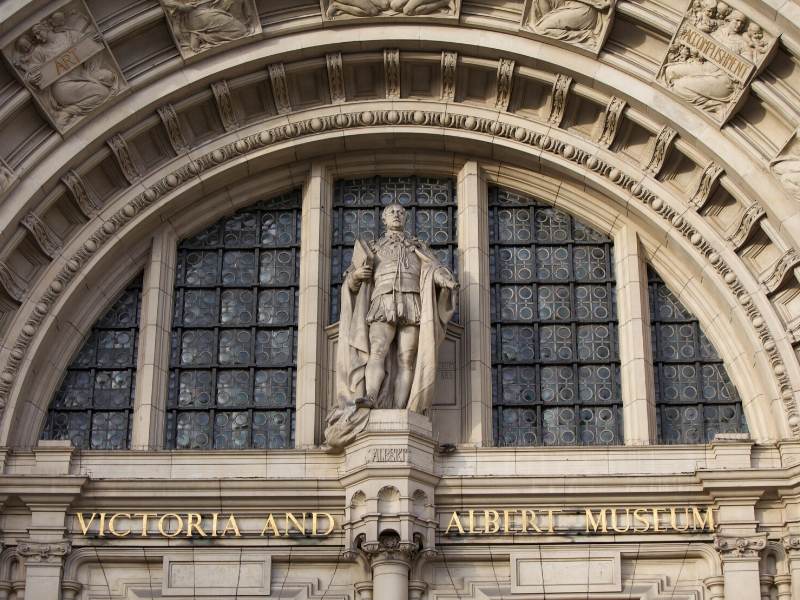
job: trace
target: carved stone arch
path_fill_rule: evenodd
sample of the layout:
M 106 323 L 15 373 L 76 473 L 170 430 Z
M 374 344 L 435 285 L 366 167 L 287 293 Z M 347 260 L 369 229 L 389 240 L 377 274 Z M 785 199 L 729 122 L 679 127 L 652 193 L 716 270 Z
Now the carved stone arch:
M 284 191 L 303 182 L 308 166 L 297 159 L 351 151 L 355 161 L 350 165 L 344 153 L 331 162 L 333 172 L 409 171 L 456 174 L 465 159 L 446 152 L 452 145 L 485 162 L 486 179 L 517 188 L 527 181 L 533 194 L 547 197 L 543 190 L 552 189 L 550 201 L 575 213 L 602 230 L 612 231 L 615 226 L 603 210 L 586 210 L 595 195 L 629 219 L 638 219 L 643 234 L 649 231 L 653 256 L 679 257 L 698 272 L 709 302 L 718 302 L 717 312 L 729 310 L 734 322 L 717 340 L 730 333 L 736 336 L 744 353 L 756 357 L 760 372 L 776 374 L 757 382 L 735 381 L 747 396 L 773 406 L 759 409 L 764 419 L 754 419 L 753 436 L 760 441 L 791 436 L 785 411 L 794 409 L 790 381 L 798 381 L 798 369 L 788 342 L 780 336 L 780 323 L 762 292 L 737 256 L 699 214 L 685 210 L 677 193 L 604 149 L 569 132 L 552 129 L 511 116 L 486 118 L 484 110 L 466 106 L 447 114 L 444 106 L 425 111 L 396 111 L 389 102 L 384 110 L 344 112 L 339 119 L 313 117 L 314 111 L 288 125 L 273 121 L 232 142 L 210 142 L 205 152 L 182 157 L 146 176 L 142 187 L 132 187 L 120 195 L 64 249 L 63 257 L 42 274 L 31 297 L 39 300 L 24 305 L 11 328 L 14 355 L 5 352 L 6 366 L 2 381 L 10 393 L 0 442 L 29 446 L 33 440 L 19 438 L 21 419 L 38 418 L 25 399 L 48 397 L 47 388 L 60 373 L 62 365 L 44 378 L 48 361 L 44 350 L 57 334 L 57 316 L 86 278 L 104 278 L 126 254 L 119 240 L 144 244 L 156 226 L 167 219 L 182 236 L 265 194 Z M 430 152 L 412 160 L 398 151 L 407 148 L 431 148 Z M 377 161 L 374 149 L 395 145 Z M 65 271 L 72 257 L 79 257 L 77 269 Z M 790 392 L 778 402 L 782 389 Z M 51 284 L 60 281 L 57 293 Z M 437 160 L 422 161 L 438 154 Z

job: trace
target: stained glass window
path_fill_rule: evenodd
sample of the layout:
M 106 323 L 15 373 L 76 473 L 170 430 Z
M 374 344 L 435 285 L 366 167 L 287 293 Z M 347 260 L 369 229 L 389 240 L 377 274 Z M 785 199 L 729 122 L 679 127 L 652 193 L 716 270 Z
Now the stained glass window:
M 668 288 L 653 269 L 648 268 L 650 314 L 655 378 L 658 440 L 662 444 L 697 444 L 711 441 L 716 433 L 747 432 L 747 427 L 740 398 L 727 373 L 722 361 L 695 318 Z
M 456 273 L 457 228 L 456 223 L 456 197 L 453 180 L 446 178 L 422 177 L 374 177 L 339 181 L 335 184 L 333 216 L 330 322 L 338 322 L 340 309 L 340 292 L 344 274 L 350 264 L 355 240 L 360 237 L 370 240 L 378 239 L 384 230 L 380 214 L 386 205 L 396 203 L 403 205 L 408 211 L 406 230 L 429 245 L 442 263 Z
M 141 300 L 142 276 L 133 281 L 108 310 L 95 324 L 89 336 L 70 365 L 50 406 L 41 439 L 50 440 L 71 440 L 75 448 L 109 450 L 128 449 L 129 442 L 136 373 L 138 332 Z
M 221 220 L 197 235 L 180 243 L 178 251 L 172 335 L 172 350 L 166 433 L 167 447 L 180 449 L 239 448 L 284 448 L 293 446 L 294 401 L 301 213 L 299 192 L 292 193 L 260 203 Z
M 489 205 L 494 436 L 498 446 L 563 445 L 606 445 L 623 443 L 612 240 L 560 210 L 506 190 L 491 188 Z

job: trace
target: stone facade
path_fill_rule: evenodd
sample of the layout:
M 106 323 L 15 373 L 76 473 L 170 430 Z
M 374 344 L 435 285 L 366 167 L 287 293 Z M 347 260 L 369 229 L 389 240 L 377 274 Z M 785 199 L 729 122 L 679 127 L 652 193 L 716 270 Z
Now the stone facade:
M 116 600 L 140 598 L 470 599 L 607 598 L 738 600 L 800 598 L 800 527 L 796 468 L 800 457 L 800 233 L 797 130 L 800 125 L 800 7 L 796 4 L 649 1 L 441 0 L 160 0 L 18 2 L 4 12 L 0 38 L 0 287 L 0 537 L 0 600 Z M 340 222 L 337 184 L 362 178 L 411 177 L 452 181 L 447 243 L 459 285 L 457 315 L 440 346 L 435 400 L 428 413 L 376 409 L 354 441 L 336 456 L 320 447 L 335 391 L 338 326 L 332 314 Z M 497 294 L 497 189 L 507 190 L 576 219 L 613 252 L 605 285 L 614 289 L 614 371 L 617 438 L 610 445 L 504 445 L 498 398 Z M 192 252 L 264 255 L 267 247 L 298 260 L 285 288 L 296 294 L 291 360 L 293 402 L 264 409 L 289 416 L 290 442 L 274 449 L 231 447 L 224 435 L 202 447 L 175 441 L 181 426 L 170 417 L 197 408 L 176 402 L 174 379 L 194 367 L 171 348 L 186 290 L 185 256 Z M 703 341 L 697 342 L 730 377 L 747 430 L 665 445 L 662 319 L 652 317 L 653 293 L 668 288 Z M 127 430 L 104 429 L 106 444 L 59 440 L 48 410 L 97 322 L 119 358 L 108 386 L 132 390 L 124 406 L 103 406 L 101 394 L 91 410 L 125 415 Z M 259 202 L 262 227 L 272 199 L 291 193 L 298 240 L 186 244 L 215 223 Z M 131 345 L 104 314 L 140 272 Z M 277 302 L 264 304 L 252 328 L 271 326 Z M 218 335 L 213 385 L 227 364 Z M 264 279 L 251 287 L 255 296 L 278 287 Z M 95 355 L 91 369 L 109 368 Z

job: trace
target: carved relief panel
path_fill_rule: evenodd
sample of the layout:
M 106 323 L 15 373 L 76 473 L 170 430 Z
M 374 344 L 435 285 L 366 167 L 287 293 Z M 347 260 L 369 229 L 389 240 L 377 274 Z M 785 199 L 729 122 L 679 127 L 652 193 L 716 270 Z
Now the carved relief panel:
M 751 80 L 768 61 L 776 46 L 776 39 L 739 11 L 733 10 L 725 2 L 714 0 L 693 0 L 671 42 L 656 78 L 656 82 L 681 99 L 695 106 L 718 125 L 724 124 L 743 100 Z
M 183 58 L 187 59 L 210 49 L 248 36 L 259 34 L 262 30 L 254 0 L 160 0 L 172 33 Z
M 323 18 L 327 20 L 336 20 L 369 17 L 384 17 L 391 16 L 408 17 L 423 16 L 445 18 L 458 18 L 460 9 L 460 0 L 320 0 Z
M 520 31 L 543 41 L 558 43 L 573 48 L 577 47 L 594 55 L 599 53 L 610 31 L 615 7 L 615 0 L 526 0 Z
M 3 54 L 53 125 L 63 133 L 75 126 L 85 117 L 122 92 L 128 86 L 123 75 L 87 8 L 81 0 L 75 0 L 52 12 L 3 49 Z
M 789 196 L 796 200 L 800 200 L 800 130 L 797 130 L 790 138 L 777 155 L 770 163 L 770 170 L 779 181 Z

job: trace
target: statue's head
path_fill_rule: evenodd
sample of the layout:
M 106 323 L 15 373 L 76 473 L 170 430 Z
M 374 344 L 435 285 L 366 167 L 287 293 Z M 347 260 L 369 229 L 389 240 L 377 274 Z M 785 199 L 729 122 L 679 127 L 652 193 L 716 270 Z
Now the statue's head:
M 737 33 L 740 33 L 744 31 L 747 25 L 747 18 L 741 11 L 735 10 L 730 13 L 729 18 L 730 25 L 732 30 Z
M 404 229 L 407 215 L 406 210 L 401 204 L 394 203 L 385 207 L 382 214 L 382 219 L 387 231 L 403 231 Z

